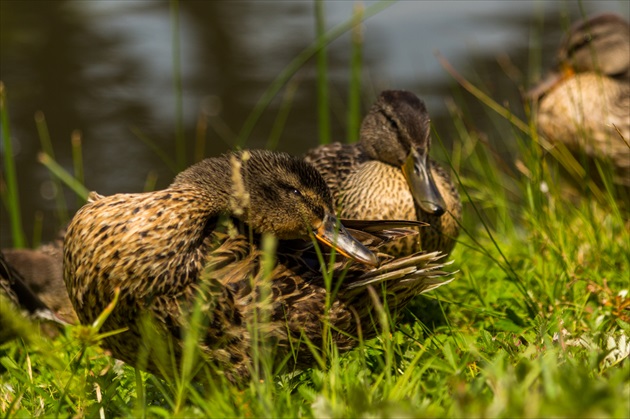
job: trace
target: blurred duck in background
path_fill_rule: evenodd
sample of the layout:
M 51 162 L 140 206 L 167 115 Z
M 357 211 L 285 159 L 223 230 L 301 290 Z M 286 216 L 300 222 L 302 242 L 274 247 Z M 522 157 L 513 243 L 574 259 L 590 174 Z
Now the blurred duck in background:
M 527 93 L 529 97 L 538 103 L 538 124 L 540 132 L 553 143 L 561 143 L 578 156 L 585 156 L 590 160 L 596 159 L 610 162 L 614 169 L 613 181 L 627 191 L 630 186 L 630 28 L 628 22 L 615 14 L 603 14 L 575 23 L 559 46 L 555 66 L 540 83 Z

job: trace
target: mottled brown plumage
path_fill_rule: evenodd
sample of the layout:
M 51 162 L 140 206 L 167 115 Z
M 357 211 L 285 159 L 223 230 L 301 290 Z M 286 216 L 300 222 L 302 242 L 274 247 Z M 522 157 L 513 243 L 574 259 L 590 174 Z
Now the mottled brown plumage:
M 306 160 L 314 165 L 322 174 L 330 188 L 341 217 L 352 219 L 396 219 L 417 220 L 429 223 L 428 227 L 420 230 L 419 241 L 405 243 L 396 253 L 400 255 L 409 254 L 420 250 L 450 252 L 459 233 L 459 224 L 461 220 L 461 204 L 458 192 L 449 175 L 440 165 L 429 157 L 431 143 L 429 115 L 424 104 L 415 94 L 405 91 L 383 91 L 362 122 L 359 142 L 355 144 L 336 143 L 317 147 L 306 154 Z
M 34 319 L 43 320 L 49 320 L 58 323 L 64 323 L 38 296 L 31 288 L 20 272 L 11 265 L 5 258 L 4 252 L 0 252 L 0 343 L 10 340 L 17 337 L 24 336 L 23 332 L 19 328 L 29 323 L 17 323 L 13 320 L 18 312 Z
M 603 14 L 586 20 L 577 22 L 563 40 L 558 51 L 556 67 L 529 93 L 529 97 L 538 101 L 538 125 L 541 132 L 553 143 L 563 143 L 571 152 L 591 158 L 610 161 L 614 169 L 613 181 L 625 187 L 630 187 L 630 25 L 620 17 L 612 14 Z
M 327 292 L 310 231 L 317 237 L 325 230 L 324 225 L 334 220 L 330 193 L 319 173 L 303 161 L 281 153 L 250 151 L 248 159 L 239 153 L 204 160 L 178 175 L 169 189 L 149 193 L 95 197 L 75 215 L 69 226 L 64 245 L 64 274 L 71 298 L 82 323 L 92 323 L 114 297 L 115 289 L 121 290 L 119 302 L 103 326 L 108 331 L 126 327 L 129 331 L 106 338 L 103 342 L 117 358 L 167 376 L 174 374 L 168 362 L 159 362 L 159 352 L 171 343 L 176 361 L 181 359 L 181 337 L 190 327 L 187 316 L 195 301 L 201 301 L 206 324 L 199 341 L 202 356 L 234 382 L 249 377 L 252 365 L 251 357 L 256 335 L 276 350 L 275 360 L 300 367 L 311 365 L 313 355 L 305 340 L 321 348 L 324 321 L 331 326 L 331 336 L 341 351 L 347 350 L 356 345 L 357 328 L 361 327 L 364 337 L 375 336 L 375 316 L 372 297 L 365 289 L 371 285 L 381 295 L 381 283 L 387 288 L 386 300 L 394 315 L 413 296 L 445 283 L 436 254 L 424 254 L 398 259 L 382 254 L 377 268 L 341 257 L 326 271 L 331 273 L 333 286 L 339 286 L 337 293 Z M 357 224 L 364 230 L 353 233 L 374 251 L 385 250 L 400 237 L 416 233 L 410 230 Z M 260 233 L 270 233 L 279 239 L 272 265 L 265 268 Z M 336 241 L 335 248 L 372 263 L 355 240 Z M 145 315 L 150 318 L 160 340 L 151 342 L 143 338 L 143 328 L 137 321 Z M 149 354 L 145 363 L 142 359 L 143 351 Z M 324 257 L 328 258 L 330 249 L 325 247 Z
M 51 242 L 34 249 L 3 249 L 4 258 L 7 264 L 20 275 L 21 279 L 38 298 L 60 318 L 69 323 L 77 323 L 78 319 L 69 298 L 63 279 L 63 237 L 66 229 L 60 231 L 55 239 Z

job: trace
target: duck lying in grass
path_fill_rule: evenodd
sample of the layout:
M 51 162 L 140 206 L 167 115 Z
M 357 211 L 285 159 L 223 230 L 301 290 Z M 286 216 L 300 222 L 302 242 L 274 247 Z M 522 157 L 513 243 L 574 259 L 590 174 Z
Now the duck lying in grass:
M 78 319 L 69 298 L 63 279 L 63 238 L 65 234 L 65 228 L 59 232 L 54 240 L 35 249 L 3 249 L 4 263 L 20 277 L 20 281 L 26 286 L 59 318 L 68 323 L 77 323 Z M 22 307 L 28 310 L 27 306 Z
M 458 236 L 462 209 L 459 194 L 448 173 L 429 156 L 431 144 L 429 115 L 424 103 L 413 93 L 406 91 L 383 91 L 362 122 L 359 142 L 355 144 L 336 143 L 317 147 L 307 153 L 305 159 L 314 165 L 323 176 L 332 192 L 335 203 L 339 208 L 341 217 L 353 219 L 416 220 L 428 223 L 429 227 L 421 230 L 418 242 L 409 243 L 398 251 L 402 256 L 420 250 L 450 253 Z
M 630 188 L 630 27 L 627 21 L 614 14 L 603 14 L 574 24 L 559 47 L 556 66 L 541 82 L 528 93 L 529 97 L 539 102 L 538 111 L 538 123 L 540 131 L 552 142 L 564 144 L 570 151 L 594 159 L 610 160 L 615 171 L 613 181 L 623 187 Z
M 57 315 L 32 289 L 19 271 L 14 268 L 7 260 L 3 252 L 0 251 L 0 343 L 19 337 L 23 337 L 31 331 L 19 330 L 24 321 L 15 321 L 16 316 L 20 317 L 20 312 L 34 319 L 51 321 L 57 323 L 66 324 Z M 65 288 L 61 289 L 65 292 Z
M 286 154 L 263 151 L 245 151 L 207 159 L 180 173 L 167 189 L 149 193 L 96 196 L 77 213 L 69 225 L 64 245 L 64 276 L 72 302 L 82 323 L 91 324 L 119 292 L 119 300 L 103 326 L 103 331 L 127 330 L 104 338 L 104 343 L 116 358 L 168 377 L 175 372 L 157 353 L 169 345 L 176 362 L 182 357 L 182 336 L 190 330 L 189 315 L 196 301 L 200 302 L 205 323 L 198 341 L 202 357 L 234 383 L 249 378 L 252 366 L 252 347 L 257 339 L 271 343 L 276 351 L 275 362 L 303 367 L 312 365 L 313 354 L 325 344 L 324 329 L 342 352 L 357 345 L 357 329 L 366 339 L 378 333 L 375 294 L 385 299 L 393 317 L 413 296 L 448 282 L 437 253 L 419 254 L 396 259 L 383 253 L 400 238 L 418 233 L 390 224 L 355 222 L 357 240 L 335 219 L 331 194 L 315 167 Z M 160 340 L 157 344 L 146 339 L 139 320 L 147 315 Z M 278 239 L 274 253 L 262 251 L 267 234 Z M 312 237 L 326 245 L 319 251 Z M 337 252 L 335 261 L 330 262 L 331 252 Z

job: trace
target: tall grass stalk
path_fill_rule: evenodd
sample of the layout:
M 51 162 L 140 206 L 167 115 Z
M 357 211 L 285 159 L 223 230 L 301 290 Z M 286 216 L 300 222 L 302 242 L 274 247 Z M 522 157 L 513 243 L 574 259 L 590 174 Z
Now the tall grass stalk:
M 183 171 L 186 167 L 186 143 L 184 129 L 183 104 L 183 94 L 181 68 L 179 10 L 179 0 L 170 0 L 171 33 L 172 35 L 172 55 L 173 77 L 173 90 L 175 101 L 175 111 L 174 109 L 176 129 L 175 142 L 176 153 L 175 162 L 176 172 Z
M 208 127 L 208 117 L 202 106 L 198 114 L 198 115 L 195 133 L 195 144 L 193 158 L 195 162 L 201 161 L 205 156 L 206 139 Z
M 13 246 L 17 248 L 21 248 L 27 245 L 26 239 L 22 225 L 17 177 L 9 122 L 9 117 L 6 92 L 4 84 L 0 81 L 0 120 L 2 124 L 2 132 L 4 152 L 4 173 L 6 185 L 7 202 L 13 240 Z
M 354 6 L 353 18 L 355 23 L 352 29 L 351 36 L 351 53 L 348 104 L 347 125 L 347 142 L 353 143 L 359 140 L 359 131 L 361 120 L 361 96 L 362 86 L 361 84 L 363 42 L 363 31 L 362 24 L 365 7 L 361 2 L 357 2 Z
M 266 148 L 272 150 L 276 149 L 290 113 L 292 104 L 300 82 L 294 78 L 288 82 L 285 90 L 279 110 L 266 144 Z
M 53 148 L 47 123 L 43 112 L 37 111 L 35 114 L 34 118 L 40 142 L 43 152 L 55 159 L 54 148 Z M 51 176 L 51 180 L 55 186 L 56 191 L 55 198 L 55 210 L 60 224 L 64 224 L 68 222 L 69 218 L 68 206 L 64 195 L 62 182 L 56 176 Z
M 136 127 L 132 127 L 131 132 L 151 149 L 162 161 L 173 173 L 178 173 L 178 164 L 176 160 L 177 158 L 175 160 L 163 149 L 150 138 L 146 135 L 139 129 Z
M 318 45 L 316 54 L 317 62 L 317 99 L 319 138 L 319 144 L 329 144 L 331 139 L 328 82 L 328 69 L 325 30 L 325 16 L 324 8 L 325 2 L 322 0 L 315 0 L 316 41 Z
M 74 177 L 80 184 L 85 184 L 84 177 L 84 173 L 82 151 L 82 141 L 81 132 L 78 130 L 74 130 L 71 135 L 72 155 L 73 166 L 74 172 Z
M 276 95 L 294 74 L 301 69 L 304 64 L 315 55 L 320 48 L 328 44 L 351 29 L 355 24 L 354 19 L 350 18 L 349 20 L 333 28 L 326 33 L 322 40 L 317 40 L 297 55 L 279 74 L 270 84 L 256 104 L 254 108 L 248 116 L 239 132 L 236 143 L 236 147 L 243 147 L 256 124 L 264 111 L 268 106 Z M 364 20 L 380 12 L 396 2 L 389 0 L 382 0 L 373 4 L 366 8 L 363 19 Z
M 86 201 L 89 193 L 88 189 L 80 182 L 69 173 L 46 153 L 40 152 L 38 155 L 38 161 L 42 164 L 56 177 L 78 195 L 82 200 Z

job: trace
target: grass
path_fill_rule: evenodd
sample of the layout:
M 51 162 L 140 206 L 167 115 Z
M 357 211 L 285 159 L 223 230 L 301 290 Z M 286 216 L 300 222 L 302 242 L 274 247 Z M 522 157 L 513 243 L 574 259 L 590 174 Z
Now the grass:
M 460 103 L 450 102 L 453 123 L 460 136 L 444 163 L 455 168 L 465 209 L 463 230 L 453 256 L 460 272 L 454 282 L 412 302 L 401 324 L 389 324 L 385 308 L 380 312 L 385 332 L 343 356 L 333 350 L 315 368 L 293 374 L 273 375 L 270 356 L 262 341 L 256 354 L 262 368 L 253 372 L 256 378 L 242 389 L 220 380 L 204 388 L 189 379 L 195 362 L 194 351 L 186 351 L 181 376 L 170 383 L 113 360 L 97 345 L 99 325 L 66 327 L 53 339 L 16 317 L 18 338 L 0 345 L 0 412 L 7 417 L 41 416 L 228 417 L 447 417 L 472 416 L 503 417 L 629 417 L 630 379 L 630 307 L 628 275 L 630 271 L 630 235 L 625 214 L 616 206 L 612 190 L 604 191 L 604 199 L 581 199 L 568 203 L 556 178 L 556 166 L 574 166 L 560 157 L 542 159 L 545 148 L 530 123 L 515 122 L 511 112 L 502 109 L 483 94 L 483 87 L 477 87 L 480 106 L 488 105 L 497 121 L 509 120 L 518 127 L 511 132 L 491 133 L 518 143 L 521 172 L 505 169 L 502 161 L 486 142 L 464 128 Z M 55 164 L 50 151 L 41 160 L 60 180 L 85 197 L 81 182 Z M 278 91 L 288 78 L 276 80 L 265 97 Z M 15 317 L 5 302 L 0 301 L 3 319 Z M 8 184 L 2 198 L 7 203 L 15 199 Z M 440 136 L 435 132 L 435 148 L 440 148 Z M 187 344 L 197 339 L 192 329 Z M 308 48 L 309 57 L 317 50 Z

